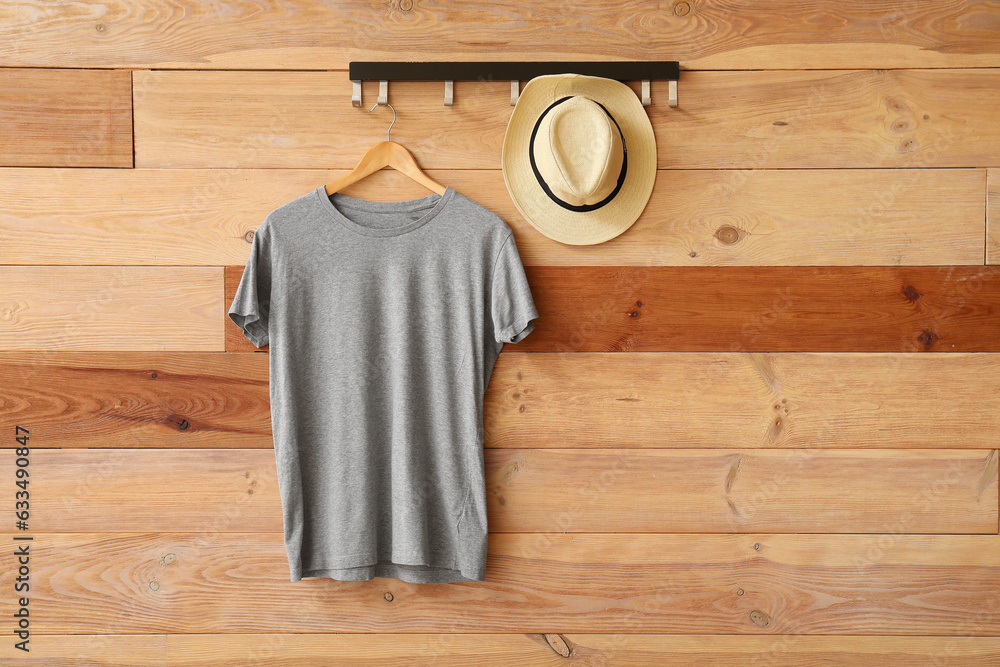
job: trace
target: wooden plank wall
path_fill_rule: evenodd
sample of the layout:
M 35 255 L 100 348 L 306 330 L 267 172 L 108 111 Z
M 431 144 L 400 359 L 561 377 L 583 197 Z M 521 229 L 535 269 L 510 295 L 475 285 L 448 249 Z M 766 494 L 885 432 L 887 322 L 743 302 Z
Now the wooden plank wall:
M 654 3 L 518 1 L 472 6 L 452 0 L 297 0 L 281 3 L 116 2 L 98 5 L 0 0 L 0 394 L 5 555 L 0 581 L 4 664 L 46 665 L 365 664 L 502 665 L 1000 665 L 1000 550 L 997 452 L 1000 418 L 1000 5 L 973 1 L 691 0 Z M 513 228 L 540 314 L 534 334 L 502 352 L 487 392 L 486 435 L 490 535 L 487 582 L 419 585 L 383 578 L 366 582 L 288 581 L 269 420 L 267 352 L 256 352 L 226 316 L 255 229 L 269 210 L 343 174 L 389 126 L 386 108 L 369 113 L 377 85 L 365 83 L 363 109 L 350 106 L 350 60 L 680 60 L 679 107 L 667 107 L 665 82 L 653 82 L 649 114 L 656 134 L 659 172 L 650 202 L 636 225 L 610 243 L 567 247 L 538 234 L 513 208 L 498 167 L 510 107 L 507 82 L 456 82 L 454 107 L 442 106 L 442 83 L 391 82 L 395 139 L 407 145 L 432 176 L 500 213 Z M 30 654 L 15 650 L 15 537 L 30 535 Z M 14 525 L 17 426 L 30 429 L 30 520 L 24 532 Z M 393 201 L 427 194 L 403 176 L 385 170 L 345 190 L 354 196 Z

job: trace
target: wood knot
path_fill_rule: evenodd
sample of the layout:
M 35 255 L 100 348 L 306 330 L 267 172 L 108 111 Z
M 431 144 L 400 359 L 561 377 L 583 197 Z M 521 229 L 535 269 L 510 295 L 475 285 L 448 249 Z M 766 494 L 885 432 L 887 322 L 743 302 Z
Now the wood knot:
M 546 642 L 552 650 L 564 658 L 572 656 L 572 651 L 566 642 L 565 638 L 558 634 L 544 634 L 543 636 Z
M 674 5 L 673 10 L 674 14 L 678 16 L 685 16 L 690 12 L 691 8 L 689 3 L 685 2 L 680 2 Z
M 932 331 L 925 330 L 919 335 L 918 339 L 921 345 L 925 348 L 930 348 L 938 338 L 936 333 Z
M 521 459 L 515 459 L 510 461 L 501 468 L 500 475 L 501 483 L 504 484 L 510 483 L 518 473 L 521 466 Z
M 888 109 L 897 113 L 907 113 L 908 111 L 907 107 L 901 102 L 894 98 L 886 98 L 886 105 Z
M 182 417 L 178 415 L 172 415 L 168 417 L 167 421 L 175 426 L 178 430 L 187 430 L 190 426 L 189 421 Z
M 921 298 L 922 294 L 917 291 L 913 286 L 908 285 L 902 288 L 903 295 L 910 301 L 913 302 Z
M 722 244 L 732 244 L 736 242 L 740 239 L 740 231 L 731 225 L 724 225 L 719 228 L 715 234 L 715 236 Z

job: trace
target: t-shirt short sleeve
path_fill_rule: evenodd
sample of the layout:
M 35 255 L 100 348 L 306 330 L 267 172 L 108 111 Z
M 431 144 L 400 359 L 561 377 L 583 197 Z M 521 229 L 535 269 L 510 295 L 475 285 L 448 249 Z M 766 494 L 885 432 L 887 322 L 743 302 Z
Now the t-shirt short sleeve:
M 269 343 L 269 321 L 271 294 L 271 241 L 268 223 L 266 219 L 254 233 L 250 253 L 234 298 L 228 312 L 230 319 L 240 327 L 246 337 L 259 349 Z
M 517 343 L 529 334 L 534 328 L 534 320 L 538 315 L 520 257 L 512 234 L 509 234 L 502 246 L 493 269 L 491 297 L 491 310 L 496 341 L 500 343 Z

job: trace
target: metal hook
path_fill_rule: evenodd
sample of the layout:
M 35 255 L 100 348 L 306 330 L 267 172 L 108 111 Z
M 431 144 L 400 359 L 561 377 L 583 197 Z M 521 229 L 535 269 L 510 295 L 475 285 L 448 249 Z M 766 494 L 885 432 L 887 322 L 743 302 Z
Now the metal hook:
M 394 124 L 396 120 L 396 113 L 393 107 L 388 102 L 384 103 L 393 111 L 393 120 L 388 129 L 387 134 L 387 141 L 391 141 L 391 129 Z M 377 102 L 372 108 L 368 110 L 369 113 L 375 109 L 379 105 Z

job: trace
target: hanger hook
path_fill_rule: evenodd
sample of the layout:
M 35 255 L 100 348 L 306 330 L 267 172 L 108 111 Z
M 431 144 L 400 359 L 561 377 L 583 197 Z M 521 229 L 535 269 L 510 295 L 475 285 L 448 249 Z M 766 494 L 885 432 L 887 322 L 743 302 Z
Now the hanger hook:
M 393 120 L 388 129 L 387 134 L 387 141 L 391 141 L 391 129 L 394 124 L 396 120 L 396 113 L 392 105 L 387 102 L 385 103 L 393 112 Z M 373 111 L 380 103 L 376 103 L 372 108 L 368 110 L 369 113 Z

